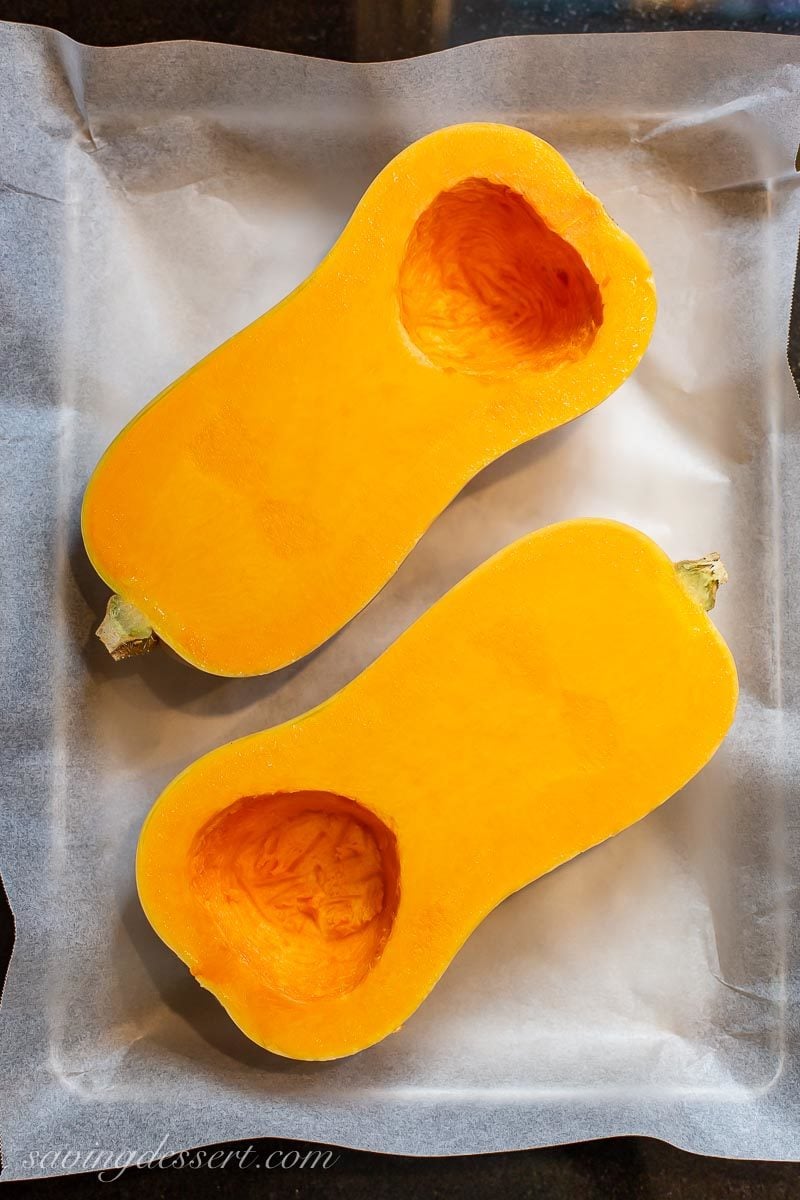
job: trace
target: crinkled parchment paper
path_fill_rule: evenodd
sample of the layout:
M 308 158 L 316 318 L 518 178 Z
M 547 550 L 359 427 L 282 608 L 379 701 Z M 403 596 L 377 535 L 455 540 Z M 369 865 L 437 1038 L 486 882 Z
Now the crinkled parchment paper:
M 798 655 L 799 408 L 785 356 L 800 207 L 793 168 L 800 114 L 800 42 L 789 37 L 709 33 L 518 38 L 478 44 L 407 62 L 355 66 L 225 46 L 187 43 L 90 50 L 48 30 L 0 25 L 0 263 L 2 318 L 0 613 L 2 643 L 0 867 L 17 921 L 17 940 L 0 1013 L 0 1126 L 7 1179 L 47 1173 L 51 1151 L 113 1150 L 164 1151 L 227 1138 L 274 1134 L 419 1155 L 497 1150 L 622 1133 L 649 1133 L 701 1152 L 757 1157 L 800 1157 L 796 949 L 791 922 L 797 895 Z M 250 1044 L 149 930 L 134 895 L 133 857 L 138 828 L 155 795 L 178 770 L 214 745 L 305 711 L 345 683 L 452 584 L 501 546 L 535 527 L 575 515 L 607 515 L 640 526 L 677 559 L 719 549 L 732 575 L 714 614 L 741 669 L 742 701 L 734 730 L 710 767 L 649 819 L 508 900 L 475 933 L 425 1004 L 395 1037 L 349 1060 L 317 1065 L 280 1060 Z M 104 445 L 151 396 L 223 339 L 280 299 L 320 261 L 373 175 L 410 140 L 446 123 L 475 119 L 517 123 L 552 141 L 651 258 L 662 304 L 656 333 L 637 374 L 598 410 L 495 463 L 464 490 L 373 603 L 315 655 L 265 680 L 207 678 L 165 653 L 115 666 L 92 635 L 107 593 L 88 567 L 78 532 L 79 498 Z

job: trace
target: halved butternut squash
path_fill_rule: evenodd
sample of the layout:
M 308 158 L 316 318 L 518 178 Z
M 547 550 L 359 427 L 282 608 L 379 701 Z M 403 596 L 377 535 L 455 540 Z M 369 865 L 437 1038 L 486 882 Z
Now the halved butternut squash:
M 476 123 L 442 130 L 405 149 L 373 182 L 337 243 L 313 275 L 283 302 L 209 355 L 142 411 L 107 450 L 88 485 L 81 520 L 90 561 L 116 594 L 100 633 L 117 657 L 149 649 L 156 634 L 190 662 L 211 673 L 235 676 L 269 672 L 304 656 L 339 629 L 375 595 L 440 511 L 475 473 L 505 451 L 588 410 L 609 395 L 632 371 L 648 343 L 656 309 L 648 262 L 551 146 L 521 129 Z
M 221 747 L 193 764 L 166 789 L 146 819 L 138 847 L 137 880 L 142 905 L 155 930 L 252 1040 L 280 1054 L 302 1059 L 329 1059 L 359 1051 L 397 1029 L 421 1003 L 472 930 L 505 896 L 643 817 L 687 782 L 710 759 L 732 722 L 737 698 L 736 672 L 730 653 L 706 613 L 725 574 L 717 556 L 674 565 L 650 539 L 623 524 L 586 520 L 556 525 L 518 541 L 465 578 L 343 691 L 303 717 Z

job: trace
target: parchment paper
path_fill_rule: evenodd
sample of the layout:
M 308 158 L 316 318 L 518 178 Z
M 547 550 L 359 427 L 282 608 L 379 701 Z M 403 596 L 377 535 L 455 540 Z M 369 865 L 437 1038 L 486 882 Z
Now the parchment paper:
M 800 1157 L 796 948 L 792 923 L 797 894 L 798 652 L 798 402 L 784 357 L 800 207 L 793 168 L 800 112 L 800 43 L 788 37 L 711 33 L 517 38 L 469 46 L 413 61 L 364 67 L 200 43 L 89 50 L 47 30 L 0 25 L 0 199 L 2 275 L 2 792 L 0 862 L 18 933 L 0 1016 L 0 1122 L 7 1179 L 65 1170 L 47 1152 L 97 1149 L 163 1151 L 229 1138 L 270 1134 L 414 1154 L 490 1151 L 624 1133 L 649 1133 L 700 1152 L 749 1157 Z M 154 797 L 178 770 L 214 745 L 299 713 L 342 686 L 451 585 L 498 548 L 535 527 L 575 515 L 609 515 L 643 528 L 677 559 L 720 549 L 732 575 L 714 614 L 741 670 L 742 700 L 734 730 L 709 768 L 659 813 L 505 902 L 470 940 L 431 997 L 396 1036 L 352 1059 L 316 1066 L 277 1059 L 251 1045 L 149 930 L 134 895 L 133 854 L 139 826 Z M 92 634 L 107 593 L 88 567 L 77 528 L 81 490 L 104 445 L 149 398 L 202 355 L 290 291 L 327 251 L 371 177 L 403 146 L 434 127 L 471 118 L 515 122 L 552 141 L 652 260 L 662 311 L 651 347 L 633 379 L 592 414 L 509 455 L 479 476 L 435 524 L 384 592 L 341 633 L 305 661 L 268 679 L 229 681 L 204 676 L 166 654 L 114 666 Z

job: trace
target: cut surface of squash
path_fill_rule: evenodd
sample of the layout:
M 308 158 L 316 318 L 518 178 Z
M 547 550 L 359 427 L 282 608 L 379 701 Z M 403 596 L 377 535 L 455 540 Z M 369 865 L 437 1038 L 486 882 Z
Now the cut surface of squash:
M 474 123 L 441 130 L 408 147 L 377 176 L 326 259 L 297 290 L 182 376 L 137 416 L 108 448 L 89 482 L 82 511 L 83 537 L 92 564 L 116 595 L 101 635 L 116 658 L 147 650 L 160 639 L 195 666 L 222 676 L 266 674 L 302 657 L 336 632 L 377 593 L 433 520 L 477 471 L 515 446 L 570 420 L 602 401 L 626 379 L 647 347 L 655 316 L 655 298 L 649 263 L 551 146 L 522 129 Z M 120 613 L 130 618 L 130 633 L 119 627 Z
M 298 719 L 221 747 L 192 765 L 163 791 L 142 828 L 136 876 L 142 905 L 153 927 L 252 1040 L 278 1053 L 301 1059 L 333 1059 L 366 1048 L 398 1028 L 422 1002 L 472 930 L 506 896 L 643 817 L 684 785 L 712 757 L 732 722 L 738 694 L 732 655 L 706 613 L 725 574 L 717 555 L 676 565 L 645 535 L 612 521 L 566 521 L 521 539 L 473 572 L 413 625 L 375 662 L 333 698 Z

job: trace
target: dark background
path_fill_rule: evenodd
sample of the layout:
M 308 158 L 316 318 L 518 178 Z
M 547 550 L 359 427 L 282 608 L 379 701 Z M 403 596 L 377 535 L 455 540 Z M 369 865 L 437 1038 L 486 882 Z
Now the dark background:
M 102 45 L 187 38 L 227 42 L 346 60 L 381 60 L 419 54 L 483 38 L 513 34 L 688 29 L 733 29 L 800 34 L 800 0 L 551 0 L 0 0 L 0 19 L 52 26 L 83 42 Z M 413 1159 L 334 1149 L 339 1159 L 330 1169 L 246 1172 L 232 1164 L 225 1170 L 163 1171 L 129 1170 L 117 1182 L 100 1184 L 92 1174 L 5 1185 L 9 1200 L 51 1200 L 58 1196 L 83 1200 L 103 1188 L 112 1188 L 119 1197 L 153 1200 L 192 1193 L 209 1199 L 233 1188 L 243 1197 L 324 1196 L 332 1200 L 370 1200 L 402 1194 L 440 1200 L 451 1197 L 562 1198 L 566 1200 L 717 1200 L 785 1200 L 800 1198 L 800 1164 L 757 1163 L 701 1158 L 652 1140 L 632 1137 L 540 1150 L 461 1158 Z M 0 986 L 14 936 L 10 914 L 0 885 Z M 790 359 L 796 380 L 800 338 L 800 288 L 796 287 Z M 289 1145 L 264 1139 L 256 1144 L 262 1159 L 270 1149 Z
M 102 45 L 187 38 L 228 42 L 331 58 L 367 61 L 409 56 L 488 37 L 532 33 L 725 28 L 800 34 L 800 0 L 0 0 L 0 18 L 53 26 L 84 42 Z

